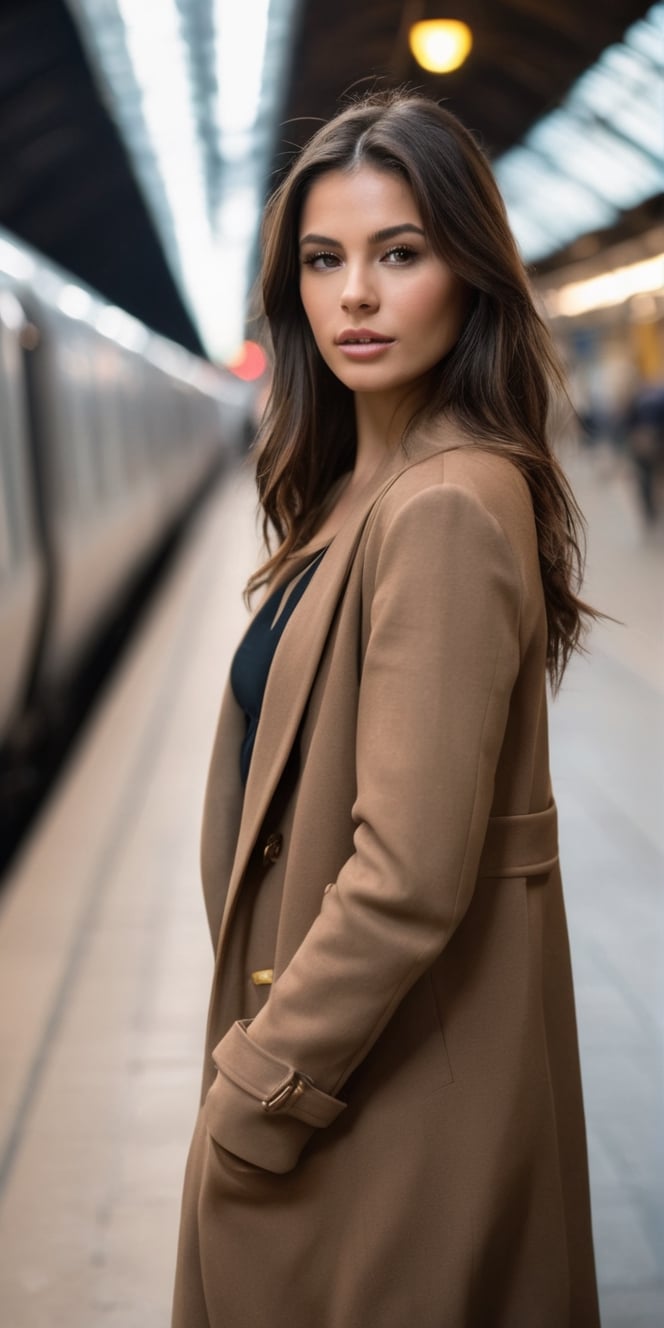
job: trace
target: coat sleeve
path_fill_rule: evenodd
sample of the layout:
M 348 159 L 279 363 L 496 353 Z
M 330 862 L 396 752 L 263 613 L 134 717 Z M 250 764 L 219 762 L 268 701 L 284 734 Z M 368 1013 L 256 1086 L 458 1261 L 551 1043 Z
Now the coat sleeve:
M 354 851 L 325 893 L 320 914 L 272 990 L 269 1001 L 251 1023 L 235 1023 L 213 1052 L 218 1074 L 206 1101 L 210 1131 L 226 1149 L 274 1172 L 291 1170 L 314 1129 L 330 1124 L 345 1106 L 337 1096 L 349 1074 L 365 1057 L 406 992 L 443 949 L 464 914 L 472 896 L 492 802 L 495 772 L 505 730 L 510 697 L 519 666 L 520 578 L 511 546 L 499 524 L 476 497 L 456 485 L 439 485 L 412 496 L 388 523 L 378 554 L 359 696 Z

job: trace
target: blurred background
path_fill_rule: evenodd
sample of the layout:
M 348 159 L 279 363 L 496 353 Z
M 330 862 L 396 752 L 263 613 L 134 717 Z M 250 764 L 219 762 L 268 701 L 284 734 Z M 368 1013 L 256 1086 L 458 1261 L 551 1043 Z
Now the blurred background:
M 661 1328 L 664 1323 L 664 170 L 664 4 L 622 0 L 236 0 L 4 0 L 0 7 L 0 1045 L 0 1323 L 3 1328 L 157 1328 L 168 1323 L 182 1170 L 196 1107 L 211 962 L 196 868 L 203 789 L 221 689 L 246 615 L 240 591 L 259 554 L 249 450 L 270 372 L 254 297 L 261 207 L 302 143 L 351 96 L 368 88 L 407 84 L 445 101 L 489 152 L 540 305 L 566 365 L 576 417 L 560 412 L 555 443 L 589 524 L 586 597 L 614 619 L 596 628 L 551 708 L 551 746 L 576 984 L 589 1136 L 595 1234 L 604 1328 Z

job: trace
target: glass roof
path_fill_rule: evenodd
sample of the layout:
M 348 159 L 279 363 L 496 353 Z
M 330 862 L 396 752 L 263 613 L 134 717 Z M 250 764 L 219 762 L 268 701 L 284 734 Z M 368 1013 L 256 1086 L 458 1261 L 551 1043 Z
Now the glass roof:
M 230 359 L 242 343 L 252 256 L 288 60 L 297 0 L 157 0 L 67 0 L 114 118 L 129 149 L 133 167 L 162 242 L 170 266 L 208 353 L 215 359 Z
M 613 224 L 621 213 L 664 190 L 664 3 L 660 2 L 626 32 L 623 42 L 607 48 L 595 65 L 583 74 L 560 107 L 538 122 L 520 145 L 495 162 L 495 170 L 522 253 L 527 262 L 545 258 L 584 233 Z
M 295 21 L 303 0 L 88 0 L 67 0 L 112 114 L 127 145 L 137 177 L 179 288 L 211 358 L 232 359 L 243 338 L 253 250 L 289 64 Z M 612 224 L 620 213 L 663 189 L 661 114 L 664 19 L 664 0 L 660 1 L 578 80 L 562 106 L 536 124 L 523 142 L 496 162 L 496 172 L 525 260 L 542 259 L 588 231 Z

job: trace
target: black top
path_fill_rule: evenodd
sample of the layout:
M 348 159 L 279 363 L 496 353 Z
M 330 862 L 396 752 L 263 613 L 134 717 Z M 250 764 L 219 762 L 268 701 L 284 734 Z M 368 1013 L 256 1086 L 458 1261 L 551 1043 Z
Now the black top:
M 266 685 L 273 657 L 284 630 L 294 610 L 301 599 L 325 551 L 325 547 L 314 554 L 310 563 L 292 574 L 300 578 L 288 593 L 289 582 L 280 584 L 265 602 L 252 621 L 233 658 L 230 674 L 231 685 L 236 701 L 245 712 L 246 730 L 240 753 L 240 767 L 242 782 L 246 783 Z M 280 613 L 279 606 L 284 595 L 288 595 Z

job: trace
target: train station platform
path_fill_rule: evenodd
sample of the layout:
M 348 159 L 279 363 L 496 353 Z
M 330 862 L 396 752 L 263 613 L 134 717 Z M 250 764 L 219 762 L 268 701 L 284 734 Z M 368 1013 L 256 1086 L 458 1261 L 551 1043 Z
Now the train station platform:
M 167 1328 L 169 1315 L 183 1167 L 197 1103 L 212 958 L 199 884 L 198 849 L 203 790 L 221 691 L 246 615 L 240 591 L 256 559 L 255 497 L 249 472 L 239 467 L 208 502 L 109 683 L 0 895 L 0 1317 L 3 1328 Z M 574 962 L 589 1135 L 595 1234 L 604 1328 L 662 1328 L 664 1313 L 664 531 L 643 529 L 629 476 L 614 455 L 570 452 L 564 459 L 589 522 L 588 599 L 626 625 L 603 623 L 594 630 L 588 656 L 575 660 L 551 712 L 553 776 L 561 823 L 561 851 Z

